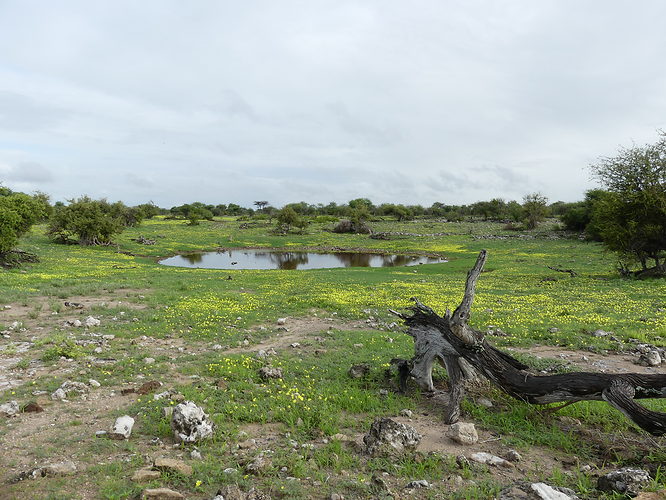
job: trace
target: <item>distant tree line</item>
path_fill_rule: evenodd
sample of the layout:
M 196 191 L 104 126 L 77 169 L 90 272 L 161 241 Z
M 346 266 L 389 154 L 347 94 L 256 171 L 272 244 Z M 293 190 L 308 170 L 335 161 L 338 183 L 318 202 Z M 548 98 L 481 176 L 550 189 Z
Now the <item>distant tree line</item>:
M 51 205 L 48 195 L 39 192 L 31 195 L 14 192 L 0 183 L 0 264 L 7 267 L 29 257 L 15 247 L 20 239 L 35 223 L 46 222 L 46 235 L 59 242 L 79 244 L 83 246 L 111 244 L 114 237 L 126 228 L 140 225 L 142 221 L 159 215 L 175 219 L 181 219 L 192 225 L 226 216 L 272 222 L 276 220 L 275 232 L 285 234 L 293 230 L 304 231 L 310 222 L 339 222 L 335 230 L 341 232 L 369 232 L 368 223 L 387 218 L 402 222 L 418 218 L 434 218 L 444 221 L 479 220 L 504 222 L 506 229 L 533 230 L 547 217 L 558 217 L 564 230 L 583 234 L 590 240 L 599 241 L 609 250 L 619 255 L 619 272 L 628 276 L 633 265 L 641 265 L 633 274 L 652 275 L 666 275 L 666 134 L 660 130 L 657 143 L 620 149 L 615 157 L 601 157 L 598 163 L 590 166 L 592 175 L 603 187 L 587 191 L 582 201 L 570 203 L 560 201 L 549 204 L 547 198 L 539 192 L 524 196 L 522 203 L 495 198 L 466 205 L 452 205 L 437 201 L 429 207 L 388 203 L 376 205 L 368 198 L 358 198 L 341 205 L 334 202 L 326 204 L 290 203 L 278 209 L 265 200 L 253 202 L 256 209 L 242 207 L 234 203 L 214 205 L 194 202 L 166 209 L 157 207 L 152 201 L 131 208 L 120 202 L 110 203 L 106 199 L 96 200 L 84 196 Z

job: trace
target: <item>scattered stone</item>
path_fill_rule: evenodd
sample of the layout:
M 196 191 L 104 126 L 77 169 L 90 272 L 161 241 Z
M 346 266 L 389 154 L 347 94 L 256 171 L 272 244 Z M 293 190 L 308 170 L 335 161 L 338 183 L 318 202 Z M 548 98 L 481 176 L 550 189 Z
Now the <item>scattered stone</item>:
M 136 393 L 136 389 L 133 387 L 126 387 L 121 389 L 121 395 L 125 396 L 127 395 Z
M 184 499 L 185 497 L 181 494 L 173 490 L 166 488 L 159 488 L 155 489 L 147 489 L 142 492 L 142 500 L 173 500 Z
M 461 468 L 468 468 L 471 466 L 470 465 L 469 461 L 465 455 L 457 455 L 455 458 L 456 464 Z
M 111 432 L 111 436 L 115 439 L 128 439 L 130 436 L 135 422 L 133 418 L 128 415 L 124 415 L 124 416 L 117 418 L 112 428 Z
M 182 475 L 187 477 L 191 476 L 193 472 L 193 468 L 189 465 L 182 461 L 173 459 L 165 458 L 157 458 L 154 463 L 153 469 L 164 472 L 177 472 Z
M 353 365 L 349 370 L 349 375 L 353 378 L 361 378 L 368 374 L 370 371 L 370 367 L 366 364 L 361 364 L 357 365 Z
M 143 363 L 146 364 L 150 365 L 155 363 L 155 359 L 151 357 L 145 357 L 147 358 L 143 358 Z
M 94 326 L 98 326 L 101 324 L 100 320 L 95 318 L 92 316 L 88 316 L 86 319 L 85 324 L 87 328 L 90 328 Z
M 463 445 L 470 445 L 478 442 L 478 434 L 473 423 L 456 422 L 450 426 L 445 435 L 451 439 Z
M 494 406 L 491 400 L 487 398 L 483 397 L 481 397 L 477 399 L 477 404 L 482 407 L 488 408 L 492 408 Z
M 412 481 L 406 485 L 406 488 L 410 489 L 417 488 L 428 488 L 430 485 L 427 480 L 422 479 L 424 480 L 418 480 Z
M 259 453 L 250 463 L 246 465 L 247 472 L 252 474 L 259 475 L 266 471 L 271 465 L 271 460 L 263 453 Z
M 18 401 L 10 401 L 1 405 L 0 406 L 0 416 L 6 417 L 18 414 L 20 411 L 20 407 Z
M 171 414 L 170 425 L 175 437 L 176 442 L 193 442 L 212 437 L 214 429 L 214 424 L 208 419 L 208 415 L 192 401 L 186 401 L 176 406 Z
M 658 351 L 656 350 L 650 350 L 645 356 L 648 365 L 651 366 L 657 366 L 661 364 L 662 363 L 662 359 Z
M 279 325 L 285 325 L 286 323 L 287 318 L 278 318 L 277 323 Z
M 76 465 L 70 461 L 65 461 L 54 464 L 50 464 L 46 465 L 41 468 L 42 476 L 67 476 L 76 474 L 77 469 Z
M 412 417 L 412 411 L 408 409 L 404 409 L 399 412 L 400 415 L 405 417 L 410 418 Z
M 597 488 L 603 491 L 611 493 L 616 492 L 634 497 L 638 495 L 639 491 L 650 483 L 650 478 L 648 472 L 638 468 L 627 467 L 613 471 L 598 478 Z
M 371 478 L 371 486 L 372 490 L 376 493 L 383 492 L 390 494 L 391 492 L 388 486 L 383 478 L 374 474 Z
M 511 462 L 519 462 L 522 460 L 522 456 L 515 450 L 511 449 L 511 450 L 506 451 L 503 458 Z
M 107 433 L 106 431 L 102 430 L 98 431 L 96 431 L 95 436 L 97 438 L 102 438 L 106 437 Z
M 257 442 L 253 439 L 248 439 L 248 440 L 238 443 L 238 448 L 244 450 L 249 450 L 255 448 Z
M 143 469 L 135 471 L 131 478 L 131 481 L 137 483 L 141 484 L 150 482 L 159 479 L 161 475 L 159 471 Z
M 201 461 L 203 458 L 199 450 L 197 449 L 193 449 L 190 454 L 190 458 L 193 460 L 196 460 Z
M 101 383 L 94 379 L 90 379 L 88 382 L 88 384 L 92 387 L 93 387 L 97 388 L 101 386 Z
M 268 366 L 263 366 L 259 371 L 259 375 L 262 380 L 267 381 L 273 379 L 282 379 L 283 375 L 283 371 L 281 367 L 276 368 Z
M 545 500 L 577 500 L 578 498 L 573 491 L 567 488 L 558 488 L 556 489 L 544 483 L 533 483 L 531 486 L 531 490 L 537 494 L 540 499 Z
M 506 468 L 513 468 L 514 466 L 512 463 L 497 456 L 488 453 L 482 452 L 473 453 L 470 458 L 474 461 L 478 463 L 498 466 Z
M 328 500 L 344 500 L 344 496 L 340 494 L 336 493 L 332 493 L 328 498 Z
M 363 437 L 363 442 L 368 454 L 375 456 L 385 453 L 400 453 L 407 451 L 415 450 L 421 442 L 422 437 L 413 427 L 400 423 L 394 421 L 388 418 L 378 418 L 372 423 L 368 434 Z
M 61 388 L 59 388 L 51 394 L 51 399 L 54 400 L 62 400 L 66 398 L 67 396 L 66 392 Z

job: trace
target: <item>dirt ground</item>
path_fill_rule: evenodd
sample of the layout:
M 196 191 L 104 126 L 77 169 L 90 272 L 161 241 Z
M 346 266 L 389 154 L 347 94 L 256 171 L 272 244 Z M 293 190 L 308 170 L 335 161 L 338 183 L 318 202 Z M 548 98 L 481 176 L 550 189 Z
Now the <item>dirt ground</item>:
M 96 432 L 109 430 L 115 419 L 112 414 L 133 404 L 139 396 L 135 393 L 122 394 L 122 385 L 93 388 L 82 395 L 61 401 L 53 401 L 48 393 L 37 388 L 32 393 L 33 399 L 44 411 L 28 412 L 0 418 L 0 500 L 15 497 L 2 494 L 3 486 L 45 464 L 72 461 L 78 466 L 76 474 L 83 476 L 77 499 L 96 499 L 96 477 L 86 477 L 85 469 L 93 464 L 136 460 L 136 453 L 119 446 L 108 448 L 95 446 Z M 45 299 L 38 316 L 34 318 L 35 304 L 0 304 L 0 324 L 9 325 L 19 323 L 14 329 L 4 331 L 0 340 L 0 404 L 12 400 L 13 390 L 20 386 L 33 385 L 42 377 L 75 378 L 87 375 L 86 362 L 61 360 L 51 365 L 39 362 L 39 348 L 34 347 L 35 342 L 52 334 L 54 327 L 78 320 L 84 321 L 91 307 L 103 304 L 112 312 L 120 306 L 125 310 L 143 306 L 128 302 L 127 297 L 142 291 L 123 290 L 103 297 L 70 297 L 67 302 L 81 304 L 81 308 L 64 306 L 59 314 L 53 315 Z M 504 457 L 508 450 L 501 437 L 481 429 L 478 444 L 464 447 L 445 436 L 449 427 L 441 422 L 442 409 L 447 403 L 446 393 L 442 391 L 425 400 L 420 411 L 391 417 L 397 421 L 410 425 L 424 436 L 418 449 L 423 452 L 468 457 L 477 452 L 484 452 Z M 537 447 L 521 452 L 522 460 L 506 467 L 490 467 L 491 473 L 503 482 L 548 476 L 554 468 L 575 473 L 582 468 L 596 471 L 602 462 L 583 464 L 574 456 L 557 455 Z M 666 373 L 664 367 L 648 368 L 636 365 L 634 356 L 566 351 L 555 346 L 515 350 L 546 358 L 555 358 L 578 366 L 584 371 Z M 261 344 L 223 351 L 227 353 L 242 350 L 274 349 L 279 352 L 291 345 L 330 327 L 342 330 L 368 326 L 363 322 L 342 322 L 312 316 L 301 319 L 290 319 L 288 331 L 275 333 Z M 158 356 L 171 351 L 198 353 L 209 351 L 212 347 L 206 344 L 194 345 L 177 338 L 163 339 L 139 338 L 134 341 L 150 355 Z M 167 455 L 182 459 L 184 454 L 174 450 L 169 443 L 147 442 L 138 444 L 140 457 L 147 465 L 157 457 Z M 242 429 L 258 444 L 273 442 L 284 430 L 280 424 L 268 424 L 264 426 L 249 425 Z M 632 444 L 604 442 L 610 457 L 643 442 L 647 446 L 660 445 L 652 437 L 634 437 Z M 564 418 L 556 421 L 574 432 L 587 433 L 590 439 L 598 438 L 579 422 Z M 169 385 L 175 387 L 189 380 L 175 371 L 168 375 Z M 482 388 L 467 395 L 482 404 L 490 404 Z M 16 368 L 26 353 L 32 361 L 26 367 Z M 347 436 L 350 443 L 360 443 L 363 434 Z M 417 493 L 409 498 L 420 498 Z M 18 401 L 22 406 L 28 401 Z

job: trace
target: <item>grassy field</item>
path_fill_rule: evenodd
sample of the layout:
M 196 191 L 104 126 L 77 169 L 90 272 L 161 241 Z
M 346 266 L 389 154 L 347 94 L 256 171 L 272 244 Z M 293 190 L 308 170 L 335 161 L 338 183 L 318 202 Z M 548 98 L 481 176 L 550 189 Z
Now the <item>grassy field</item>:
M 55 402 L 46 411 L 70 418 L 58 445 L 47 446 L 25 430 L 18 440 L 15 430 L 31 418 L 29 414 L 0 422 L 0 442 L 5 449 L 0 498 L 138 498 L 146 486 L 130 481 L 132 473 L 158 454 L 178 456 L 195 467 L 191 477 L 168 473 L 147 486 L 167 486 L 193 499 L 210 499 L 223 484 L 237 484 L 244 492 L 254 486 L 277 498 L 324 498 L 336 491 L 348 498 L 383 497 L 372 487 L 371 476 L 384 473 L 396 485 L 423 478 L 437 486 L 413 493 L 410 498 L 492 498 L 508 479 L 488 467 L 460 468 L 450 454 L 434 451 L 396 460 L 368 459 L 333 435 L 353 436 L 365 433 L 376 416 L 396 416 L 403 410 L 436 419 L 441 412 L 412 387 L 406 396 L 394 391 L 395 381 L 387 377 L 388 362 L 394 357 L 411 358 L 414 343 L 388 309 L 405 310 L 413 296 L 439 312 L 456 307 L 462 298 L 466 273 L 483 247 L 490 252 L 485 271 L 479 281 L 470 324 L 481 331 L 504 332 L 492 340 L 498 347 L 531 348 L 538 345 L 593 352 L 617 351 L 637 340 L 663 346 L 666 335 L 666 297 L 661 280 L 621 280 L 612 255 L 605 255 L 600 246 L 553 231 L 548 223 L 535 232 L 510 232 L 493 223 L 376 222 L 372 229 L 391 233 L 390 241 L 331 233 L 333 224 L 312 224 L 303 235 L 275 236 L 265 221 L 242 223 L 231 218 L 189 226 L 182 221 L 152 219 L 121 234 L 115 247 L 85 248 L 52 244 L 37 227 L 21 243 L 21 249 L 39 255 L 41 262 L 0 273 L 0 303 L 25 312 L 21 317 L 5 312 L 4 332 L 16 321 L 20 323 L 1 342 L 0 356 L 16 360 L 9 370 L 24 383 L 0 393 L 0 402 L 15 400 L 23 405 L 35 399 L 35 391 L 52 392 L 66 380 L 98 380 L 108 393 L 155 378 L 172 393 L 203 406 L 217 426 L 214 439 L 196 445 L 203 459 L 190 459 L 191 448 L 176 448 L 163 409 L 179 399 L 147 396 L 127 398 L 91 420 L 89 403 L 77 400 L 89 413 Z M 567 456 L 595 465 L 633 463 L 645 457 L 658 465 L 665 457 L 662 450 L 603 402 L 577 403 L 554 415 L 515 401 L 488 387 L 479 390 L 493 399 L 493 409 L 477 405 L 471 397 L 464 404 L 464 417 L 522 454 L 538 447 L 550 456 Z M 449 263 L 397 268 L 357 268 L 285 271 L 215 270 L 162 267 L 157 260 L 178 253 L 219 248 L 348 249 L 430 254 L 447 257 Z M 61 326 L 68 311 L 63 302 L 90 300 L 85 312 L 101 319 L 100 333 L 114 338 L 101 355 L 94 350 L 99 344 L 83 342 L 84 334 Z M 581 498 L 598 498 L 593 476 L 525 463 L 522 476 L 574 488 Z M 75 456 L 83 472 L 64 479 L 60 477 L 11 482 L 27 465 Z M 260 477 L 243 473 L 245 462 L 260 450 L 239 451 L 235 445 L 247 437 L 270 439 L 271 465 Z M 129 441 L 117 442 L 93 437 L 99 426 L 125 413 L 140 422 Z M 259 378 L 257 369 L 269 363 L 283 369 L 283 379 L 267 383 Z M 351 364 L 366 363 L 372 370 L 364 379 L 352 379 L 346 374 Z M 256 358 L 257 350 L 279 345 L 270 360 Z M 584 422 L 585 432 L 572 431 L 566 420 Z M 134 241 L 140 234 L 158 243 L 144 246 Z M 435 373 L 438 387 L 446 385 L 443 369 Z M 614 337 L 594 337 L 596 329 L 614 333 Z M 464 479 L 464 487 L 449 480 L 457 474 Z M 100 357 L 116 360 L 108 365 L 94 362 Z M 286 329 L 278 328 L 277 319 L 287 317 Z M 22 341 L 31 344 L 25 353 L 18 348 Z M 657 410 L 664 405 L 658 401 L 648 404 Z

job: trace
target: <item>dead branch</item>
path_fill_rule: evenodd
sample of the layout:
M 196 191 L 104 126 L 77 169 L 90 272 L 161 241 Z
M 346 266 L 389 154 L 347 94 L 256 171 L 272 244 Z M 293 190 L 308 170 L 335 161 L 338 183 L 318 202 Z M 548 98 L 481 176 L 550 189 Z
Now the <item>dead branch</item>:
M 441 317 L 430 308 L 413 298 L 415 305 L 409 309 L 414 313 L 410 316 L 391 311 L 400 316 L 408 327 L 408 332 L 415 340 L 415 356 L 411 361 L 414 367 L 410 373 L 421 387 L 432 390 L 432 369 L 435 359 L 445 364 L 450 377 L 452 396 L 446 418 L 447 422 L 455 422 L 460 412 L 459 406 L 464 389 L 464 381 L 459 368 L 462 360 L 511 396 L 529 404 L 571 403 L 584 400 L 604 400 L 624 414 L 630 420 L 649 433 L 659 435 L 666 433 L 666 414 L 649 410 L 635 402 L 636 398 L 666 398 L 666 375 L 645 375 L 636 373 L 616 374 L 585 372 L 558 374 L 547 376 L 534 375 L 519 361 L 489 344 L 482 333 L 468 326 L 477 281 L 487 257 L 485 249 L 480 254 L 475 265 L 468 273 L 464 298 L 453 314 L 447 309 L 445 316 Z

